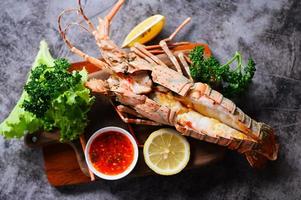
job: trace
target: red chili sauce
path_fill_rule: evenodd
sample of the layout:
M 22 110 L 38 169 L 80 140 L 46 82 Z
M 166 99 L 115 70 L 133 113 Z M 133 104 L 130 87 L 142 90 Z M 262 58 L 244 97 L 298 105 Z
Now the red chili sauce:
M 118 132 L 113 131 L 109 131 L 101 134 L 94 139 L 90 146 L 89 155 L 92 163 L 95 169 L 104 174 L 109 175 L 116 175 L 121 173 L 125 171 L 129 167 L 132 162 L 134 158 L 134 149 L 132 144 L 129 138 L 123 134 Z

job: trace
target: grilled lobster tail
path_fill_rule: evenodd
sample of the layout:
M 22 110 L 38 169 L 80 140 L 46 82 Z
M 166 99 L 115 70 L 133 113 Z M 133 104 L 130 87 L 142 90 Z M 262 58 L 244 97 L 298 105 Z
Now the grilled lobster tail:
M 254 146 L 253 151 L 246 152 L 245 154 L 247 159 L 251 166 L 253 166 L 259 168 L 263 166 L 267 160 L 276 160 L 277 158 L 278 153 L 279 145 L 276 141 L 275 134 L 274 136 L 274 131 L 271 127 L 266 124 L 262 123 L 259 124 L 261 124 L 261 128 L 260 135 L 261 135 L 259 143 Z
M 259 167 L 263 165 L 266 160 L 276 160 L 278 152 L 279 145 L 277 144 L 273 129 L 269 125 L 253 120 L 240 109 L 230 100 L 222 96 L 223 95 L 216 91 L 211 89 L 207 84 L 200 83 L 196 83 L 193 90 L 189 92 L 187 96 L 183 102 L 188 106 L 192 105 L 193 109 L 206 116 L 214 118 L 244 134 L 248 138 L 238 139 L 234 137 L 230 138 L 223 138 L 219 136 L 215 139 L 203 139 L 206 141 L 216 143 L 223 146 L 227 146 L 229 149 L 236 150 L 240 153 L 244 153 L 251 166 Z

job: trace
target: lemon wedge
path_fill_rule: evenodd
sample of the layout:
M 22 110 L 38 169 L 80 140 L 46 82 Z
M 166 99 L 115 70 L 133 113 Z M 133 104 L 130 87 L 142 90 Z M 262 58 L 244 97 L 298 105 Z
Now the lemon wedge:
M 144 157 L 146 163 L 152 170 L 158 174 L 163 175 L 173 175 L 178 173 L 184 169 L 188 162 L 190 157 L 190 146 L 186 138 L 181 135 L 176 131 L 172 129 L 167 128 L 163 128 L 156 131 L 151 134 L 145 142 L 143 151 Z
M 153 15 L 140 23 L 132 29 L 132 30 L 127 36 L 124 41 L 122 45 L 122 48 L 126 47 L 130 47 L 134 45 L 137 42 L 143 44 L 149 41 L 159 34 L 163 28 L 163 27 L 165 23 L 165 17 L 161 15 Z

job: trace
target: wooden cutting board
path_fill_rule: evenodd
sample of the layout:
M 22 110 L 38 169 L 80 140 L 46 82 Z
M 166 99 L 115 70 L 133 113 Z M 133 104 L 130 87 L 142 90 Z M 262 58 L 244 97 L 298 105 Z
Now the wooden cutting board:
M 79 163 L 76 156 L 81 156 L 82 158 L 81 164 L 86 166 L 84 159 L 84 155 L 81 147 L 79 141 L 75 141 L 73 147 L 68 144 L 59 143 L 56 141 L 44 142 L 45 144 L 42 146 L 45 170 L 49 183 L 53 186 L 61 186 L 79 184 L 91 182 L 90 177 L 84 174 L 80 167 Z M 106 126 L 118 126 L 127 129 L 127 125 L 121 121 L 110 104 L 103 99 L 98 99 L 96 104 L 92 110 L 89 117 L 91 119 L 90 124 L 87 128 L 85 134 L 86 140 L 97 130 Z M 185 170 L 195 168 L 200 168 L 217 161 L 221 159 L 224 153 L 224 148 L 220 147 L 216 145 L 207 143 L 190 138 L 188 138 L 191 150 L 191 155 L 189 163 Z M 139 158 L 136 166 L 129 176 L 142 176 L 154 174 L 145 163 L 143 157 L 142 148 L 139 148 Z M 135 125 L 133 127 L 136 137 L 140 144 L 143 144 L 146 139 L 151 132 L 162 127 L 141 126 Z M 32 140 L 33 134 L 26 136 L 26 140 Z M 75 154 L 74 147 L 76 145 L 77 151 Z M 97 181 L 101 181 L 101 179 L 96 179 Z M 26 141 L 27 145 L 28 141 Z
M 59 143 L 55 134 L 48 134 L 49 138 L 44 138 L 42 137 L 44 133 L 39 133 L 37 134 L 30 134 L 25 137 L 25 142 L 28 146 L 37 147 L 41 147 L 43 151 L 45 170 L 48 180 L 51 185 L 56 187 L 70 185 L 92 182 L 87 171 L 87 166 L 84 159 L 84 154 L 79 141 L 72 142 L 72 145 L 68 144 Z M 90 122 L 84 133 L 87 142 L 91 135 L 99 129 L 108 126 L 117 126 L 123 128 L 128 129 L 128 125 L 121 121 L 109 101 L 103 97 L 97 97 L 89 115 Z M 224 153 L 225 149 L 213 144 L 209 144 L 188 137 L 191 150 L 191 155 L 189 163 L 185 170 L 193 168 L 199 168 L 217 161 L 221 159 Z M 145 126 L 139 125 L 132 125 L 137 141 L 142 145 L 150 133 L 163 127 Z M 139 158 L 136 166 L 129 176 L 142 176 L 154 174 L 144 162 L 142 148 L 139 148 Z M 91 72 L 98 70 L 86 63 L 77 63 L 72 65 L 73 69 L 81 69 L 83 65 L 88 66 L 88 71 Z M 38 143 L 32 143 L 38 138 Z M 97 181 L 101 181 L 101 179 L 96 178 Z
M 73 149 L 69 145 L 63 144 L 55 144 L 43 147 L 43 151 L 45 170 L 48 180 L 51 185 L 56 187 L 69 185 L 80 184 L 91 182 L 90 177 L 86 176 L 81 170 L 77 161 L 76 156 Z M 190 142 L 191 146 L 191 157 L 188 166 L 183 170 L 188 170 L 194 168 L 200 168 L 217 161 L 221 159 L 224 151 L 220 148 L 213 145 L 191 140 Z M 143 160 L 143 156 L 142 149 L 140 149 L 139 157 L 138 162 L 135 168 L 129 176 L 144 176 L 154 174 L 148 167 Z M 101 179 L 96 179 L 96 181 L 101 181 Z

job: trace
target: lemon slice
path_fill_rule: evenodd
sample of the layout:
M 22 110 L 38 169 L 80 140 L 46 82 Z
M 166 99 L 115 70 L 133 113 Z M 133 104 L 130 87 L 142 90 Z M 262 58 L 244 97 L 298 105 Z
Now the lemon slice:
M 151 134 L 145 142 L 143 151 L 144 157 L 146 163 L 152 170 L 158 174 L 163 175 L 173 175 L 178 173 L 185 168 L 189 160 L 190 156 L 190 146 L 186 138 L 181 135 L 176 131 L 172 129 L 164 128 L 156 131 Z
M 161 15 L 155 15 L 148 18 L 140 23 L 132 29 L 132 30 L 127 36 L 124 41 L 122 45 L 122 48 L 126 47 L 130 47 L 134 45 L 137 42 L 143 44 L 149 41 L 159 34 L 163 28 L 165 21 L 165 17 Z

